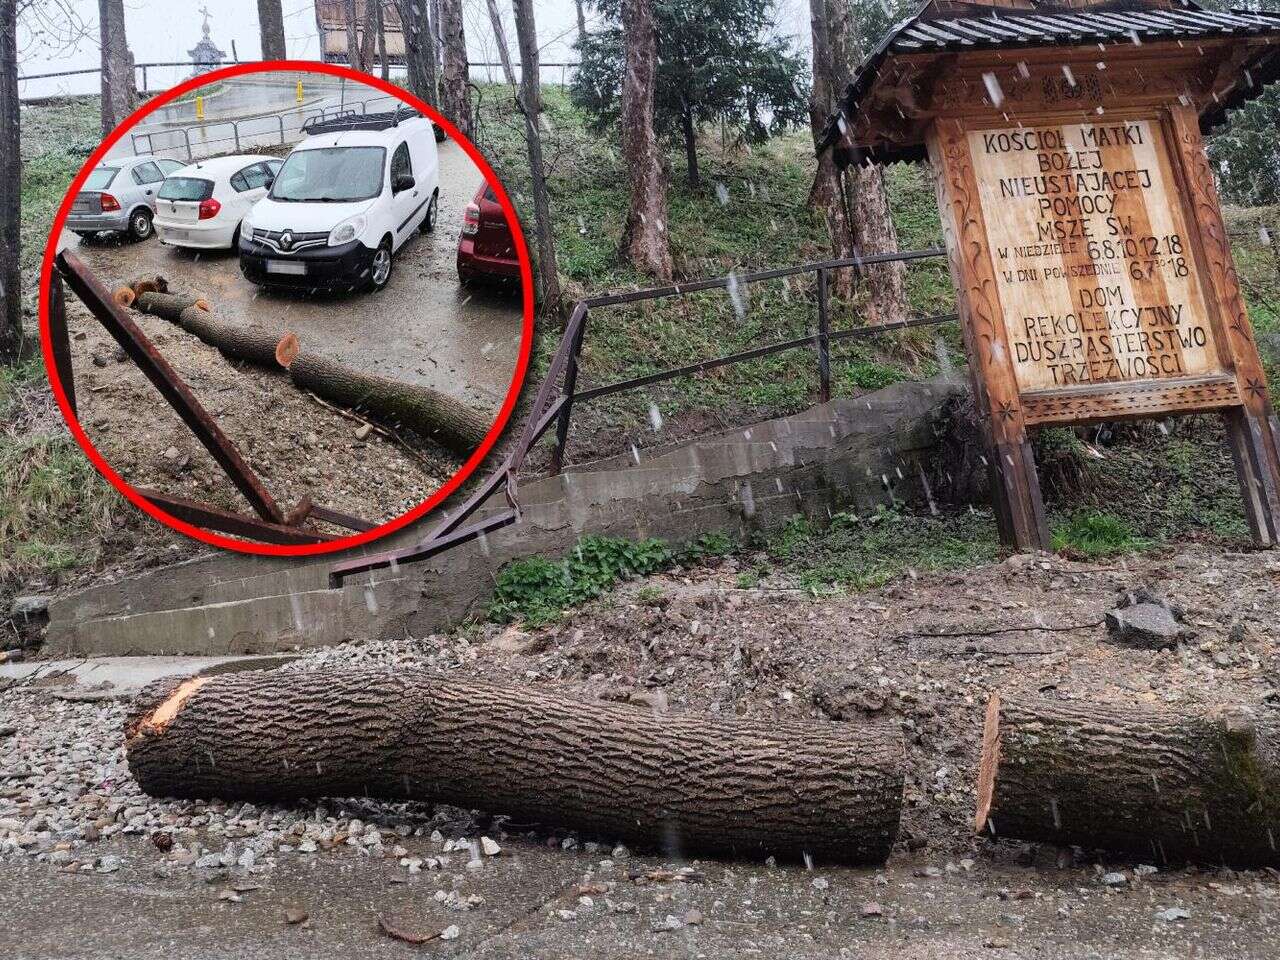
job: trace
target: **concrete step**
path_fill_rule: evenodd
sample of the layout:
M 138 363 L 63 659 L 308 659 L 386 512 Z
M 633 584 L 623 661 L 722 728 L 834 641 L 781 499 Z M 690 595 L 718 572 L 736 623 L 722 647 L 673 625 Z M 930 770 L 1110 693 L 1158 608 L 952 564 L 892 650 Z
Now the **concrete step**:
M 168 676 L 209 676 L 240 671 L 273 669 L 290 661 L 292 656 L 107 656 L 88 659 L 65 659 L 34 661 L 12 664 L 0 664 L 0 691 L 10 684 L 30 685 L 52 690 L 55 696 L 69 700 L 95 700 L 131 698 L 153 681 Z

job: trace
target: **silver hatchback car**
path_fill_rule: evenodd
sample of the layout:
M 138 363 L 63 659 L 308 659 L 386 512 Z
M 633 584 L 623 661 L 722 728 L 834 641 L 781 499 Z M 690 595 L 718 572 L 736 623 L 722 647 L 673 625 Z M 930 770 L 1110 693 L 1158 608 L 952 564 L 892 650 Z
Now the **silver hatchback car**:
M 144 240 L 152 235 L 156 195 L 167 176 L 184 165 L 180 161 L 144 155 L 103 161 L 90 172 L 81 190 L 76 196 L 66 221 L 66 227 L 82 237 L 89 237 L 101 231 L 127 232 L 134 240 Z

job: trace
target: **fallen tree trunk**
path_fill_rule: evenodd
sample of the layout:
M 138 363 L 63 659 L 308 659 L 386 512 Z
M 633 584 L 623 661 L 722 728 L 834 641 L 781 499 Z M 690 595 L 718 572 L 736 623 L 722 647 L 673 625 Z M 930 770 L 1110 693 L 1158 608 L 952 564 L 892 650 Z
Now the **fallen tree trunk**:
M 481 444 L 494 418 L 454 398 L 424 385 L 406 383 L 364 372 L 322 356 L 301 352 L 296 336 L 218 320 L 206 301 L 187 293 L 141 293 L 133 305 L 139 311 L 167 319 L 232 358 L 276 369 L 283 365 L 295 383 L 333 403 L 366 411 L 391 426 L 404 426 L 459 453 L 468 454 Z
M 403 426 L 459 452 L 468 453 L 478 447 L 494 419 L 463 402 L 423 385 L 409 384 L 360 371 L 320 355 L 299 351 L 290 362 L 288 370 L 295 383 L 334 403 L 375 414 L 381 420 L 397 427 Z
M 262 328 L 220 321 L 209 307 L 207 300 L 186 293 L 142 293 L 134 303 L 134 307 L 141 312 L 157 316 L 177 324 L 185 330 L 233 359 L 248 361 L 262 366 L 273 367 L 278 336 Z
M 1123 851 L 1161 863 L 1190 860 L 1243 866 L 1280 865 L 1280 719 L 1245 707 L 1229 707 L 1210 715 L 1155 709 L 1053 701 L 1017 702 L 993 695 L 988 703 L 978 781 L 975 829 L 1001 837 Z
M 327 670 L 241 674 L 156 681 L 138 696 L 126 725 L 127 762 L 143 790 L 153 795 L 262 801 L 331 796 L 361 796 L 441 802 L 652 846 L 744 855 L 799 857 L 803 852 L 825 861 L 877 864 L 886 860 L 897 832 L 903 797 L 904 744 L 896 727 L 747 720 L 721 716 L 664 715 L 617 704 L 577 700 L 536 687 L 491 684 L 465 677 L 444 677 L 423 671 Z

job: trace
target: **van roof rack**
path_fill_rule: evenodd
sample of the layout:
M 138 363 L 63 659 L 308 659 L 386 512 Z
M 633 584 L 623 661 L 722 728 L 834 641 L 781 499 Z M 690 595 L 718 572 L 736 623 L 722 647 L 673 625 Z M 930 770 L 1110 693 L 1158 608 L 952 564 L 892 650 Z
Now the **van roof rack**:
M 398 126 L 400 122 L 422 116 L 419 112 L 408 106 L 402 106 L 393 111 L 373 113 L 358 114 L 354 111 L 348 111 L 326 118 L 322 116 L 309 118 L 302 126 L 302 132 L 309 135 L 357 130 L 381 131 Z

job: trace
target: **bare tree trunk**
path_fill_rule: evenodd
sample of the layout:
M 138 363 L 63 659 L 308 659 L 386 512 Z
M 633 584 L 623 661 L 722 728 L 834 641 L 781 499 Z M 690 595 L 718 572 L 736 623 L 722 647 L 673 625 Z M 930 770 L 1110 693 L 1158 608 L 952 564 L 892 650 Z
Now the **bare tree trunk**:
M 357 31 L 357 17 L 356 0 L 345 0 L 344 7 L 348 58 L 350 67 L 355 70 L 364 70 L 364 66 L 361 60 L 359 43 Z
M 898 251 L 898 241 L 880 168 L 860 166 L 850 172 L 849 216 L 845 211 L 842 185 L 837 167 L 828 149 L 818 159 L 818 167 L 808 202 L 824 211 L 834 255 L 839 258 Z M 826 121 L 850 81 L 855 60 L 853 10 L 849 3 L 810 0 L 813 53 L 813 82 L 810 105 L 811 124 L 815 145 L 821 136 Z M 899 262 L 866 267 L 863 272 L 869 284 L 868 323 L 877 324 L 906 320 L 905 265 Z M 837 277 L 837 295 L 848 296 L 852 289 L 844 270 Z
M 508 84 L 514 87 L 517 83 L 511 59 L 508 45 L 500 13 L 496 0 L 487 0 L 488 11 L 505 78 Z M 522 51 L 522 76 L 528 73 L 528 66 Z M 517 11 L 521 0 L 516 0 Z
M 99 0 L 99 14 L 101 57 L 101 123 L 104 137 L 133 112 L 137 105 L 132 56 L 128 48 L 125 24 L 123 0 Z
M 1241 867 L 1280 866 L 1280 821 L 1275 817 L 1280 796 L 1280 724 L 1270 710 L 1233 706 L 1206 713 L 1042 699 L 1021 702 L 993 695 L 988 704 L 978 778 L 975 827 L 999 837 L 1123 851 L 1158 864 L 1188 860 Z
M 405 55 L 410 89 L 421 99 L 434 107 L 439 103 L 436 48 L 429 5 L 416 0 L 394 0 L 401 19 L 405 48 Z
M 439 26 L 443 44 L 441 95 L 441 109 L 466 137 L 472 136 L 471 110 L 467 53 L 462 4 L 462 0 L 439 0 L 440 20 Z
M 387 56 L 383 5 L 385 0 L 373 0 L 373 7 L 377 40 L 377 47 L 381 79 L 388 81 L 390 77 Z
M 22 282 L 20 266 L 21 175 L 20 128 L 16 26 L 16 0 L 0 0 L 0 298 L 3 302 L 4 315 L 0 322 L 0 362 L 11 363 L 18 360 L 22 351 L 23 337 Z
M 586 29 L 583 0 L 575 0 L 575 4 L 577 21 L 578 37 L 580 43 L 584 41 L 587 33 Z
M 376 34 L 374 27 L 373 10 L 377 6 L 378 0 L 365 0 L 365 15 L 361 24 L 360 45 L 360 50 L 362 69 L 366 72 L 372 73 Z
M 282 0 L 257 0 L 261 43 L 262 60 L 286 59 L 287 55 L 283 21 Z
M 698 165 L 696 137 L 697 133 L 692 107 L 687 100 L 683 102 L 682 119 L 682 131 L 685 144 L 687 176 L 690 186 L 697 188 L 700 184 L 700 175 Z
M 522 66 L 521 82 L 517 101 L 525 119 L 527 145 L 530 163 L 535 212 L 535 224 L 541 297 L 543 306 L 558 311 L 562 297 L 558 277 L 558 269 L 543 156 L 540 126 L 540 87 L 539 54 L 532 0 L 515 0 L 516 27 Z M 495 30 L 500 24 L 496 18 L 497 10 L 495 0 L 490 0 L 491 13 L 495 16 Z M 505 41 L 499 41 L 505 50 Z
M 622 0 L 622 17 L 626 63 L 622 93 L 622 146 L 630 180 L 630 204 L 621 239 L 620 253 L 640 270 L 662 279 L 672 277 L 672 265 L 667 236 L 667 195 L 661 152 L 654 127 L 656 68 L 656 32 L 651 0 Z
M 807 854 L 819 862 L 883 863 L 899 829 L 903 795 L 904 750 L 901 732 L 893 725 L 763 721 L 721 715 L 659 714 L 636 707 L 571 698 L 542 684 L 518 686 L 415 670 L 329 670 L 309 672 L 273 671 L 157 681 L 140 693 L 125 724 L 128 765 L 142 789 L 155 796 L 271 801 L 324 796 L 420 799 L 507 814 L 519 822 L 563 826 L 594 836 L 665 849 L 671 856 L 694 851 L 762 858 L 770 854 L 796 861 Z

